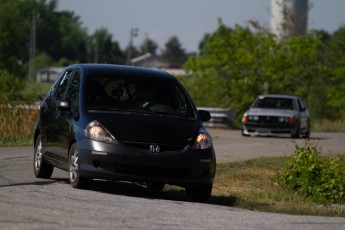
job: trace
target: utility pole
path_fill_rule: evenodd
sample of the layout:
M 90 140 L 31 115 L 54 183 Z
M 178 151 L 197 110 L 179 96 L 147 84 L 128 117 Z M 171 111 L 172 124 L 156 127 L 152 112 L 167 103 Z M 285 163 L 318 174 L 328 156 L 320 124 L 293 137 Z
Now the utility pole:
M 34 15 L 32 20 L 32 24 L 30 32 L 30 36 L 29 55 L 29 68 L 28 79 L 30 80 L 34 80 L 35 78 L 35 66 L 36 48 L 36 15 Z
M 133 42 L 133 37 L 137 37 L 138 35 L 138 28 L 131 28 L 130 31 L 130 35 L 129 44 L 127 52 L 127 65 L 131 65 L 132 52 Z

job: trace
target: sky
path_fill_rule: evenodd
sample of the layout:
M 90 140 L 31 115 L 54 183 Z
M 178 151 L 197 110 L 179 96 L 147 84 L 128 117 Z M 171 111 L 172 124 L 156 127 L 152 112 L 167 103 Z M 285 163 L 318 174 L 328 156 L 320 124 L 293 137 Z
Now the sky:
M 129 43 L 131 28 L 138 28 L 138 36 L 133 38 L 133 45 L 139 47 L 147 36 L 158 44 L 159 50 L 163 49 L 166 42 L 173 36 L 177 36 L 182 46 L 186 52 L 197 52 L 199 43 L 203 38 L 206 33 L 213 33 L 217 29 L 219 17 L 226 26 L 233 28 L 236 24 L 247 27 L 249 20 L 254 20 L 266 27 L 270 27 L 271 12 L 270 14 L 271 0 L 58 0 L 58 5 L 57 10 L 61 11 L 64 10 L 73 11 L 75 15 L 79 16 L 82 23 L 82 27 L 86 28 L 89 35 L 93 34 L 97 29 L 106 28 L 112 35 L 113 40 L 119 42 L 121 48 L 125 49 Z M 321 29 L 332 33 L 340 27 L 345 26 L 345 0 L 309 0 L 310 9 L 308 19 L 308 29 Z

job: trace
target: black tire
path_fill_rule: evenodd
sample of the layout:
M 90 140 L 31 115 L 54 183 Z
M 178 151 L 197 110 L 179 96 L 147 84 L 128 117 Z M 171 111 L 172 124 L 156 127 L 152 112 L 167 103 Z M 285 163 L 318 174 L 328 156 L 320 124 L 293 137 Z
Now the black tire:
M 53 172 L 54 167 L 47 162 L 44 158 L 42 150 L 42 144 L 41 135 L 38 135 L 38 136 L 35 143 L 34 152 L 33 167 L 35 176 L 38 178 L 43 178 L 47 179 L 50 178 Z
M 198 187 L 187 187 L 185 191 L 188 199 L 191 201 L 196 202 L 201 202 L 203 203 L 208 201 L 211 195 L 212 191 L 213 184 L 211 184 L 207 185 Z
M 301 134 L 300 127 L 299 123 L 296 128 L 295 133 L 291 134 L 291 137 L 294 138 L 300 138 Z
M 147 184 L 147 188 L 154 191 L 162 191 L 164 188 L 165 184 L 160 182 L 152 182 Z
M 76 143 L 73 143 L 69 151 L 68 171 L 69 179 L 70 183 L 72 186 L 72 187 L 80 189 L 86 189 L 91 187 L 92 183 L 93 180 L 91 178 L 87 178 L 80 176 L 79 170 L 78 167 L 78 152 L 76 147 Z
M 310 137 L 310 131 L 309 130 L 301 136 L 304 138 L 307 139 L 311 138 Z

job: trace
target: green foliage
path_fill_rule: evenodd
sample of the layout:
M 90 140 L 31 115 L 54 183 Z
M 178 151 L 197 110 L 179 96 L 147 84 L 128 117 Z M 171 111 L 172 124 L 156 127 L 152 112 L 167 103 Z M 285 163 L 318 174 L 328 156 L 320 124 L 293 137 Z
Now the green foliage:
M 108 63 L 123 64 L 125 63 L 125 59 L 123 54 L 120 48 L 118 43 L 112 41 L 112 35 L 104 28 L 95 31 L 95 33 L 90 37 L 88 41 L 89 47 L 93 47 L 89 51 L 89 60 L 93 62 L 104 63 Z
M 44 52 L 42 52 L 36 55 L 35 63 L 36 65 L 36 69 L 42 69 L 48 66 L 55 66 L 55 61 L 53 60 L 51 56 L 50 56 L 46 53 Z
M 41 100 L 41 94 L 42 90 L 40 85 L 37 82 L 29 80 L 30 81 L 24 81 L 24 86 L 19 92 L 20 96 L 19 97 L 20 102 L 23 103 L 31 105 L 35 103 L 37 101 Z
M 286 168 L 284 172 L 279 175 L 279 179 L 280 183 L 289 187 L 290 188 L 295 190 L 309 198 L 315 202 L 326 203 L 345 203 L 345 156 L 330 157 L 326 158 L 320 156 L 320 149 L 318 149 L 316 145 L 312 145 L 308 140 L 304 146 L 300 146 L 296 145 L 294 154 L 290 159 L 286 161 Z
M 18 78 L 11 74 L 7 71 L 0 71 L 0 104 L 5 104 L 12 103 L 16 101 L 17 101 L 20 96 L 20 89 L 21 91 L 23 85 L 19 78 Z
M 344 118 L 345 116 L 345 65 L 345 55 L 341 66 L 335 70 L 335 73 L 332 79 L 331 78 L 332 84 L 327 88 L 328 98 L 329 98 L 328 103 L 329 106 L 335 108 L 335 116 L 339 118 L 340 117 Z
M 179 67 L 180 66 L 186 61 L 187 57 L 187 56 L 184 49 L 183 50 L 182 45 L 179 40 L 176 36 L 172 36 L 165 44 L 165 48 L 162 53 L 162 57 L 169 61 L 170 65 Z
M 260 32 L 254 33 L 243 27 L 237 26 L 233 29 L 228 28 L 220 22 L 219 26 L 216 32 L 205 40 L 204 44 L 199 56 L 195 56 L 190 58 L 184 67 L 189 72 L 189 77 L 182 80 L 199 106 L 211 106 L 230 107 L 235 109 L 239 118 L 252 102 L 258 94 L 267 93 L 288 93 L 297 94 L 307 99 L 312 95 L 322 96 L 315 86 L 323 82 L 322 70 L 318 62 L 318 50 L 321 43 L 319 38 L 313 34 L 291 38 L 287 40 L 277 41 L 273 35 Z M 308 105 L 312 104 L 312 101 L 306 100 Z
M 6 69 L 12 73 L 19 74 L 23 72 L 23 67 L 19 63 L 25 62 L 28 49 L 23 45 L 29 43 L 28 39 L 30 32 L 30 20 L 25 20 L 25 14 L 21 11 L 24 9 L 23 4 L 19 3 L 23 1 L 0 1 L 0 70 Z M 33 1 L 26 1 L 27 7 Z
M 0 104 L 19 104 L 17 103 L 31 104 L 37 100 L 38 100 L 40 93 L 40 89 L 39 85 L 35 82 L 31 81 L 24 81 L 6 71 L 0 71 Z

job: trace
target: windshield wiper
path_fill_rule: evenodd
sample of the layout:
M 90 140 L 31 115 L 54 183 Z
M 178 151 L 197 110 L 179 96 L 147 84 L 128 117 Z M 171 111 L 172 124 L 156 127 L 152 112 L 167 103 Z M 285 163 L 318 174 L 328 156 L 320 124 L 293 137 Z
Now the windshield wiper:
M 117 111 L 121 111 L 121 109 L 111 106 L 87 106 L 86 108 L 89 110 L 106 110 Z
M 177 117 L 188 118 L 188 117 L 182 114 L 175 113 L 163 111 L 155 109 L 145 108 L 141 110 L 144 112 L 146 112 L 152 114 L 162 115 L 173 116 Z

